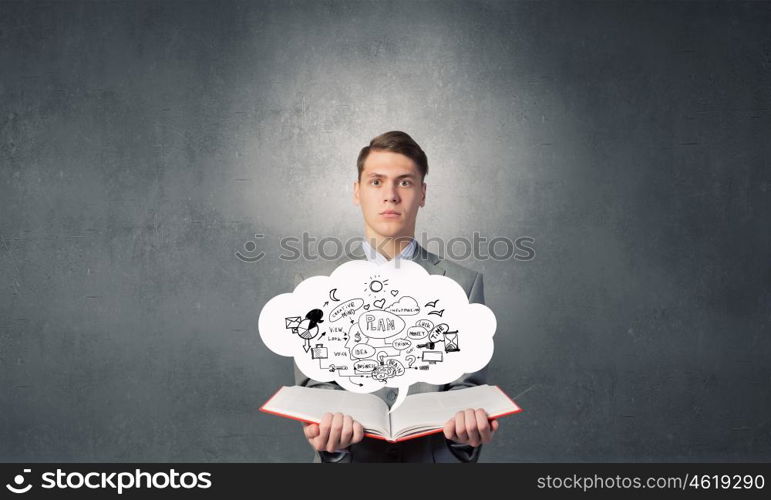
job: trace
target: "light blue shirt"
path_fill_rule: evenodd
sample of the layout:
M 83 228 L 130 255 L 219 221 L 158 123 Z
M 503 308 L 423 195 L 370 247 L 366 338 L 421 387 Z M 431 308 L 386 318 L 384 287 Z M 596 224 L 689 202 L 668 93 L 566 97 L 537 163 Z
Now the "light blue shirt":
M 390 262 L 387 258 L 376 250 L 369 242 L 366 238 L 362 242 L 362 248 L 369 262 L 373 262 L 379 264 Z M 402 252 L 394 258 L 401 259 L 412 260 L 417 249 L 417 242 L 413 237 L 406 247 L 402 251 Z

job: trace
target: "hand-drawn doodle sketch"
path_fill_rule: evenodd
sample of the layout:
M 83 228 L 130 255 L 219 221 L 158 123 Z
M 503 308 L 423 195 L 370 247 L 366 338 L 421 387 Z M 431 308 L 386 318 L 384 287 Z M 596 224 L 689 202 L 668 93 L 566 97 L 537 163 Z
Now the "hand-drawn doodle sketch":
M 280 355 L 293 357 L 301 371 L 317 381 L 334 381 L 352 392 L 373 392 L 385 386 L 399 387 L 399 395 L 391 410 L 400 405 L 412 384 L 422 381 L 433 384 L 449 383 L 464 374 L 481 370 L 492 357 L 496 320 L 491 310 L 482 304 L 469 304 L 463 288 L 453 280 L 441 275 L 430 275 L 419 265 L 409 261 L 378 264 L 356 260 L 341 265 L 329 276 L 314 276 L 300 283 L 293 292 L 278 295 L 266 303 L 260 314 L 258 327 L 261 338 L 268 348 Z

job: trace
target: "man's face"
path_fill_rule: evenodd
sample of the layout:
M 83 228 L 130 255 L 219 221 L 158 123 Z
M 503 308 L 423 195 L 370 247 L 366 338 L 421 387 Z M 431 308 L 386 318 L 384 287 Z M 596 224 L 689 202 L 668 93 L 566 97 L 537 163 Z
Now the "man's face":
M 404 155 L 388 151 L 371 151 L 366 160 L 359 181 L 354 183 L 354 202 L 361 207 L 366 226 L 369 233 L 391 238 L 414 236 L 416 218 L 419 207 L 424 207 L 426 186 L 421 180 L 420 173 L 414 161 Z

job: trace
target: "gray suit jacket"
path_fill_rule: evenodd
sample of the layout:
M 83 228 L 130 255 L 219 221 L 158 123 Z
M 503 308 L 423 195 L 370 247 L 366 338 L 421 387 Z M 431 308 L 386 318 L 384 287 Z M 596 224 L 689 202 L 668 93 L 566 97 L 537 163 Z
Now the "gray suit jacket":
M 350 446 L 346 451 L 330 453 L 326 452 L 315 453 L 314 462 L 382 462 L 389 461 L 412 462 L 477 462 L 482 446 L 476 448 L 447 440 L 442 433 L 438 433 L 397 443 L 390 443 L 380 440 L 367 438 Z M 447 276 L 460 284 L 469 298 L 470 303 L 484 303 L 483 280 L 482 274 L 441 258 L 418 245 L 412 260 L 422 266 L 431 274 L 439 274 Z M 409 390 L 409 394 L 444 391 L 469 387 L 486 383 L 487 366 L 478 372 L 467 374 L 448 384 L 436 385 L 425 383 L 413 384 Z M 307 378 L 294 363 L 295 383 L 301 386 L 343 390 L 338 384 L 333 382 L 321 382 Z M 390 408 L 396 397 L 397 389 L 385 387 L 372 394 L 379 396 Z M 345 256 L 328 264 L 329 268 L 317 274 L 329 275 L 335 268 L 350 259 Z M 295 286 L 305 278 L 300 274 L 295 274 Z M 361 255 L 352 256 L 353 259 L 366 259 L 362 251 Z

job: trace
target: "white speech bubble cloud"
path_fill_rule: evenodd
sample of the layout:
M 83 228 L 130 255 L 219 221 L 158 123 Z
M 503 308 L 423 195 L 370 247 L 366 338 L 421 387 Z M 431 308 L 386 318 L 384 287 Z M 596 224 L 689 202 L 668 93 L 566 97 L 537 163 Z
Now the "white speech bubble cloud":
M 298 367 L 306 376 L 321 382 L 335 382 L 348 391 L 369 394 L 387 386 L 399 388 L 399 395 L 390 410 L 396 409 L 406 397 L 410 385 L 420 382 L 441 385 L 451 382 L 465 374 L 479 371 L 490 362 L 494 348 L 493 339 L 497 324 L 493 312 L 483 304 L 469 304 L 466 293 L 456 281 L 441 275 L 430 275 L 422 266 L 410 261 L 391 261 L 381 264 L 356 259 L 341 265 L 328 276 L 314 276 L 301 282 L 293 292 L 278 295 L 267 301 L 260 314 L 258 324 L 260 336 L 270 350 L 280 355 L 294 358 Z

